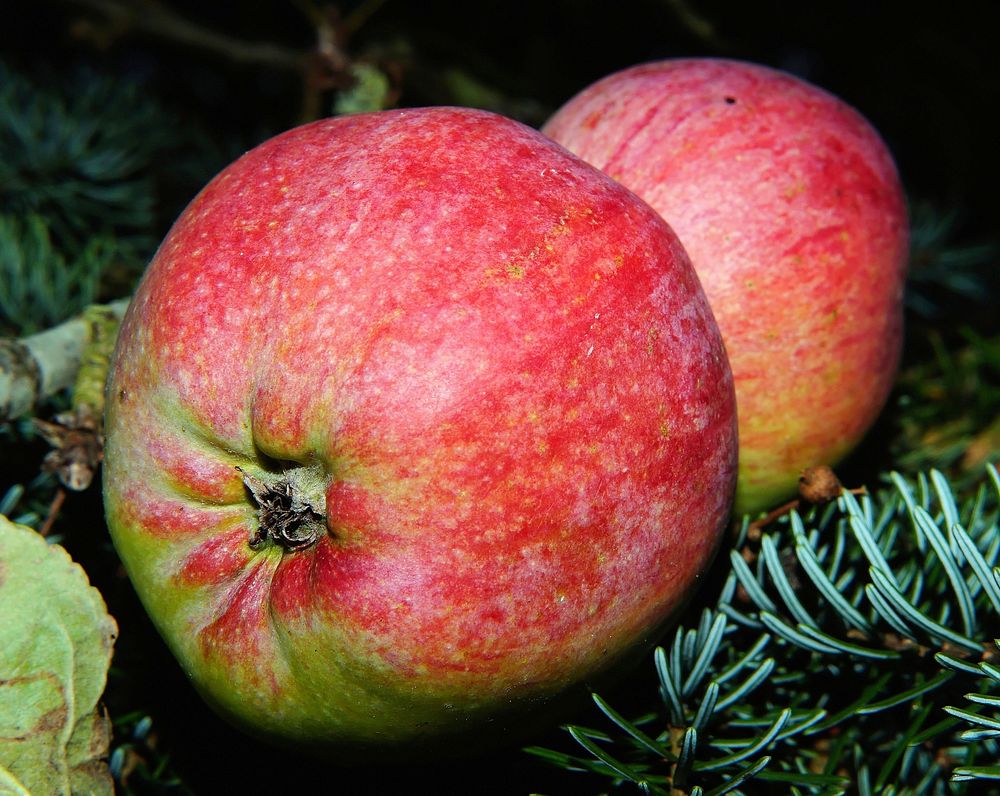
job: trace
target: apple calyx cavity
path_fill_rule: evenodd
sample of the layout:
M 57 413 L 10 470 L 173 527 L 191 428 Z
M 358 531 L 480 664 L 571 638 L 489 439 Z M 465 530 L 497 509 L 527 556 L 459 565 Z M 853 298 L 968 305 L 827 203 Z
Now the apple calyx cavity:
M 323 533 L 327 532 L 326 513 L 326 479 L 321 468 L 306 466 L 292 466 L 279 474 L 263 473 L 259 477 L 238 466 L 242 479 L 258 510 L 258 524 L 248 539 L 251 549 L 259 550 L 271 541 L 290 553 L 305 549 L 315 544 Z

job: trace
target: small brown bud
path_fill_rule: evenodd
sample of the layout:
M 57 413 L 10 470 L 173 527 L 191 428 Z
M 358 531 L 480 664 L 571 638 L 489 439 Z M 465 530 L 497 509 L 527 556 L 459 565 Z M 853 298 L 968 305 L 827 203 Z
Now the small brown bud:
M 799 496 L 805 502 L 816 505 L 828 503 L 839 497 L 842 487 L 837 477 L 831 468 L 825 465 L 820 465 L 805 469 L 799 479 Z

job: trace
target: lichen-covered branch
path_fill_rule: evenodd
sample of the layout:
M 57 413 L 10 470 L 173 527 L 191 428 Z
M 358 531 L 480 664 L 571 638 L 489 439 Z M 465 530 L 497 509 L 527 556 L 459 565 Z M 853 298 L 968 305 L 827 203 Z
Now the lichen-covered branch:
M 120 321 L 128 304 L 127 298 L 106 305 L 90 308 L 79 316 L 44 332 L 20 339 L 0 338 L 0 422 L 15 418 L 29 411 L 37 402 L 71 385 L 76 381 L 88 343 L 100 335 L 105 337 L 109 334 L 108 323 Z M 86 386 L 86 390 L 93 392 L 93 386 Z

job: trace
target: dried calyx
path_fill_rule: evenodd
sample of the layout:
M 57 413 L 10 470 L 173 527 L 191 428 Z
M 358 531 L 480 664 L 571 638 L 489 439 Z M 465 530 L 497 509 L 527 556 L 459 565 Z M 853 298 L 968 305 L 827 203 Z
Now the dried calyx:
M 237 467 L 248 490 L 258 508 L 258 525 L 250 536 L 249 543 L 251 548 L 259 549 L 271 541 L 288 551 L 296 551 L 310 547 L 326 532 L 325 501 L 325 489 L 315 483 L 315 475 L 307 468 L 293 468 L 282 473 L 274 479 L 263 480 Z
M 826 464 L 806 468 L 800 476 L 798 488 L 800 498 L 810 505 L 822 505 L 831 502 L 840 496 L 843 488 L 834 471 Z

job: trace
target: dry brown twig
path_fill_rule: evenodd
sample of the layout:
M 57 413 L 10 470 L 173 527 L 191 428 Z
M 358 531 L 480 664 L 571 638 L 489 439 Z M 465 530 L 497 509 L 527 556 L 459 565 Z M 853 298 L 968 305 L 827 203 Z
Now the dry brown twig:
M 252 42 L 207 29 L 188 20 L 157 0 L 66 0 L 103 16 L 103 23 L 91 18 L 82 18 L 75 21 L 72 30 L 78 38 L 87 40 L 103 49 L 127 34 L 137 33 L 171 41 L 218 54 L 237 64 L 255 65 L 301 72 L 304 61 L 304 53 L 267 42 Z
M 68 491 L 60 485 L 55 493 L 45 520 L 38 532 L 44 537 L 50 534 L 64 502 Z
M 832 468 L 826 465 L 818 465 L 804 470 L 799 480 L 798 497 L 772 510 L 765 515 L 750 523 L 747 532 L 747 539 L 754 542 L 759 541 L 763 529 L 778 519 L 796 510 L 801 511 L 811 506 L 824 505 L 838 498 L 844 489 Z M 854 495 L 868 494 L 865 487 L 845 490 Z

